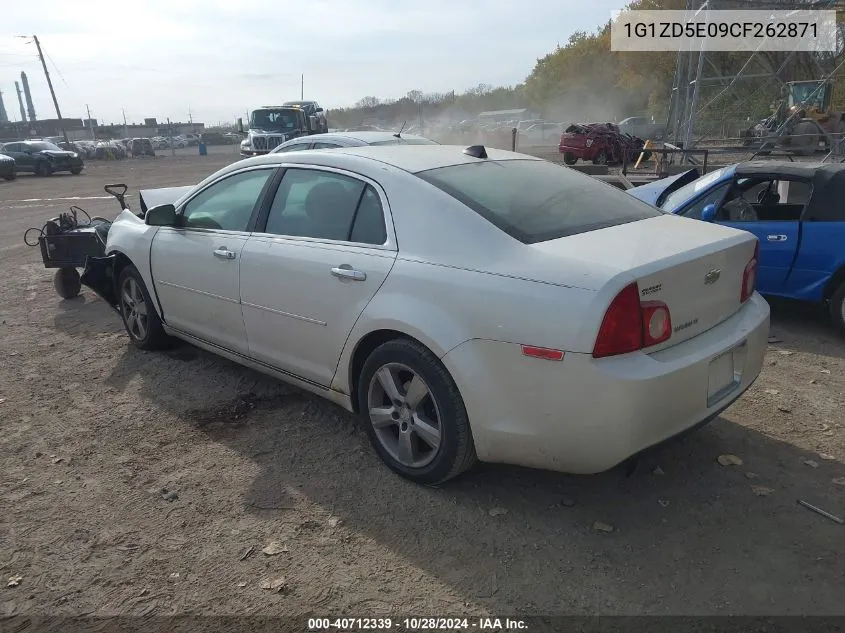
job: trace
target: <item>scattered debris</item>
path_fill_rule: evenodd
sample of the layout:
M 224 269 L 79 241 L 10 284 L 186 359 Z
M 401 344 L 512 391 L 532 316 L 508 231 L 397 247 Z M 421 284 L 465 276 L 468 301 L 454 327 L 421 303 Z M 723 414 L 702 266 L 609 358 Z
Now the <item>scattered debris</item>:
M 839 524 L 845 524 L 845 520 L 837 516 L 827 512 L 800 499 L 797 500 L 798 504 L 831 520 Z
M 772 359 L 768 361 L 768 365 L 771 366 L 775 366 L 777 365 L 777 361 L 774 359 Z
M 170 574 L 169 577 L 171 580 L 175 580 L 180 578 L 180 574 L 178 572 L 174 572 Z
M 163 500 L 170 502 L 177 500 L 179 497 L 177 491 L 170 491 L 166 488 L 161 488 L 160 493 Z
M 819 464 L 816 461 L 808 459 L 803 461 L 804 464 L 812 468 L 818 468 Z
M 297 525 L 297 531 L 316 530 L 320 529 L 322 526 L 319 522 L 312 520 L 307 520 Z
M 239 559 L 240 561 L 244 561 L 248 559 L 254 553 L 256 549 L 254 545 L 251 545 L 241 556 Z
M 566 507 L 572 507 L 576 505 L 576 501 L 573 498 L 565 496 L 563 497 L 562 497 L 559 503 L 563 506 Z
M 0 398 L 0 404 L 4 403 L 6 400 L 6 398 Z
M 23 575 L 13 575 L 8 579 L 7 583 L 7 587 L 11 588 L 18 587 L 23 579 Z
M 763 391 L 767 394 L 772 395 L 776 395 L 780 394 L 780 391 L 776 389 L 766 389 Z
M 836 486 L 843 487 L 845 487 L 845 477 L 840 477 L 832 479 L 831 483 Z
M 831 371 L 828 369 L 821 369 L 820 372 L 824 374 L 831 374 Z
M 831 428 L 830 425 L 826 424 L 821 424 L 820 429 L 822 432 L 827 431 Z
M 287 587 L 287 581 L 283 578 L 280 578 L 272 580 L 266 580 L 261 583 L 261 588 L 264 590 L 268 590 L 273 591 L 279 593 L 283 592 Z
M 735 455 L 731 454 L 723 454 L 718 457 L 717 460 L 722 466 L 739 466 L 743 465 L 743 461 Z
M 791 408 L 788 407 L 783 405 L 778 405 L 777 409 L 782 412 L 785 413 L 790 413 L 792 412 Z
M 492 517 L 501 516 L 507 514 L 507 509 L 499 507 L 494 507 L 489 510 L 488 514 Z
M 53 464 L 58 464 L 65 460 L 61 457 L 55 457 L 51 460 Z
M 146 588 L 144 588 L 139 592 L 139 596 L 143 596 L 148 594 L 149 592 L 150 591 Z
M 748 479 L 756 479 L 760 476 L 758 474 L 750 471 L 746 472 L 745 473 L 745 477 Z
M 778 354 L 785 356 L 789 356 L 794 354 L 794 352 L 787 350 L 778 350 Z
M 770 335 L 768 338 L 768 343 L 771 344 L 779 343 L 783 342 L 783 340 L 774 335 Z
M 820 453 L 819 452 L 818 457 L 823 460 L 828 461 L 834 460 L 835 458 L 833 455 L 825 453 Z
M 774 489 L 759 485 L 752 485 L 751 488 L 752 492 L 757 496 L 768 496 L 774 492 Z
M 659 466 L 656 466 L 652 472 L 652 474 L 659 476 L 661 476 L 665 475 L 665 473 L 663 469 Z
M 236 586 L 239 588 L 245 588 L 247 585 L 247 583 L 242 581 L 243 582 L 238 582 Z
M 817 380 L 815 379 L 811 379 L 809 382 L 809 384 L 817 384 Z
M 610 533 L 614 531 L 614 527 L 612 525 L 599 521 L 595 521 L 592 526 L 594 530 L 603 532 Z
M 277 541 L 273 541 L 262 549 L 262 553 L 268 556 L 275 556 L 279 554 L 289 552 L 287 546 Z
M 332 528 L 338 527 L 338 526 L 342 525 L 342 521 L 339 517 L 331 516 L 327 521 L 328 526 Z
M 664 508 L 668 507 L 670 504 L 670 500 L 658 499 L 658 503 Z

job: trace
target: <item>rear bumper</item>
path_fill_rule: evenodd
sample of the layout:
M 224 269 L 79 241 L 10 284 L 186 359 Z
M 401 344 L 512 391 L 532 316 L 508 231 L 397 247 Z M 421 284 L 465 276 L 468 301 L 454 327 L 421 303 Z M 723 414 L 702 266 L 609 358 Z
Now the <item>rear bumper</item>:
M 769 304 L 756 292 L 740 311 L 716 327 L 676 346 L 651 354 L 639 352 L 596 360 L 590 354 L 566 353 L 562 362 L 548 361 L 522 356 L 519 345 L 487 340 L 469 340 L 446 354 L 442 360 L 457 382 L 467 408 L 479 459 L 582 474 L 601 472 L 646 449 L 688 431 L 718 415 L 750 387 L 761 371 L 769 329 Z M 728 352 L 733 360 L 733 383 L 726 388 L 711 383 L 716 373 L 710 362 Z
M 583 160 L 591 160 L 595 158 L 598 152 L 598 148 L 594 145 L 588 148 L 582 147 L 574 147 L 561 142 L 559 145 L 559 153 L 571 153 L 577 158 Z

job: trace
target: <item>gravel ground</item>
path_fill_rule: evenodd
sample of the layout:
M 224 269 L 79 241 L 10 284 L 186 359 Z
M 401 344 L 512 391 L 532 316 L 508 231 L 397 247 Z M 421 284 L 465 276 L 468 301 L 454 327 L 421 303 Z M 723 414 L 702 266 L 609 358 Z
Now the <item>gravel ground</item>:
M 166 353 L 143 353 L 129 346 L 118 316 L 88 290 L 72 301 L 58 298 L 37 249 L 23 245 L 23 232 L 76 203 L 95 215 L 114 217 L 118 206 L 101 191 L 106 182 L 126 182 L 131 190 L 192 183 L 235 158 L 232 148 L 214 148 L 207 158 L 186 150 L 175 156 L 89 164 L 81 176 L 22 177 L 0 187 L 0 403 L 3 522 L 0 531 L 0 615 L 75 614 L 148 616 L 178 614 L 450 615 L 562 614 L 842 614 L 844 527 L 801 507 L 798 498 L 845 517 L 845 342 L 834 335 L 820 310 L 782 303 L 773 304 L 773 336 L 763 374 L 754 387 L 710 426 L 643 459 L 632 474 L 617 469 L 599 476 L 580 477 L 484 464 L 440 490 L 418 487 L 395 476 L 381 465 L 352 416 L 328 403 L 184 344 Z M 741 465 L 721 465 L 717 458 L 728 453 L 741 459 Z

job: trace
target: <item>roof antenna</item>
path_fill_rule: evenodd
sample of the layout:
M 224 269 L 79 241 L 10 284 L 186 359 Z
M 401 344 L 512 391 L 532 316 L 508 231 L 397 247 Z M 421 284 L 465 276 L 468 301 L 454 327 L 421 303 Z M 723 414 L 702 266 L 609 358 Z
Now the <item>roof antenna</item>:
M 408 120 L 404 121 L 399 131 L 393 135 L 393 136 L 397 138 L 401 138 L 401 134 L 407 122 L 407 121 Z

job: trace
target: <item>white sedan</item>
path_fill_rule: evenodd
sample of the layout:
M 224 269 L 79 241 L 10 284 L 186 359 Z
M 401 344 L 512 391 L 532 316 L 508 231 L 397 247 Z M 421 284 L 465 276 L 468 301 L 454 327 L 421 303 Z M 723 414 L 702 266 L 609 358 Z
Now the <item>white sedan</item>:
M 392 470 L 415 481 L 431 485 L 450 479 L 480 460 L 579 473 L 603 472 L 641 451 L 714 418 L 749 388 L 761 370 L 769 328 L 769 305 L 754 291 L 758 242 L 749 233 L 663 213 L 606 184 L 568 168 L 525 155 L 477 147 L 393 145 L 274 154 L 238 161 L 192 187 L 141 192 L 153 206 L 141 217 L 125 209 L 109 229 L 105 258 L 90 259 L 83 281 L 119 310 L 132 343 L 143 349 L 161 348 L 174 336 L 311 391 L 361 415 L 374 448 Z

